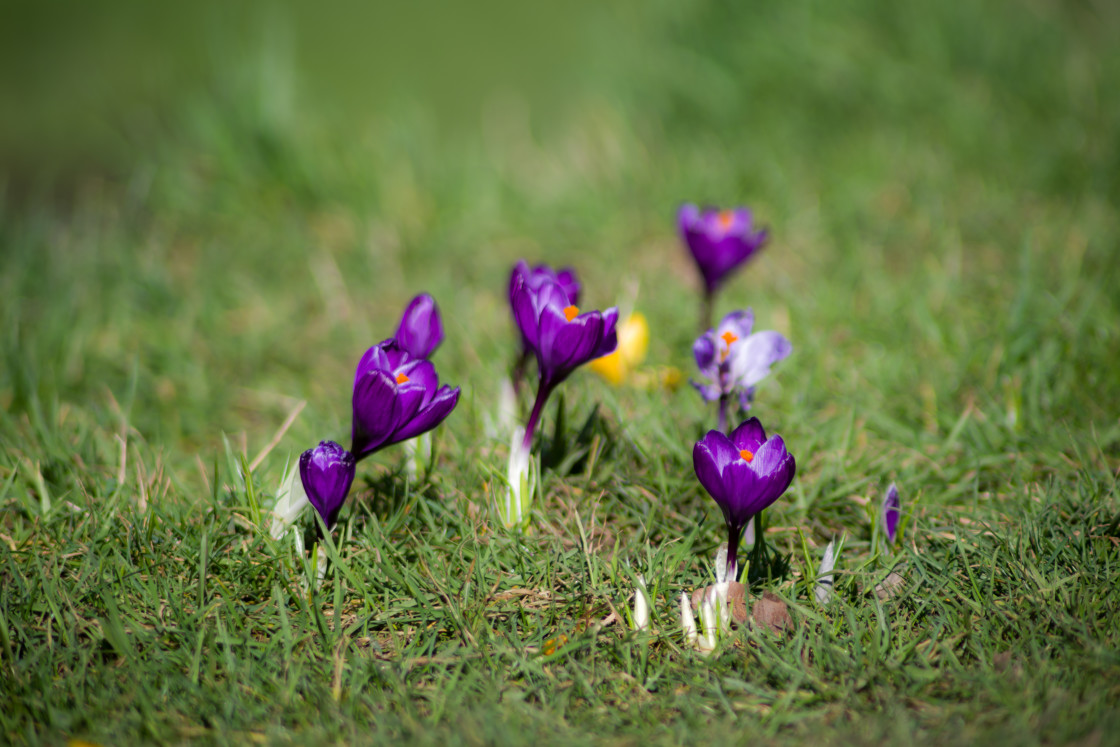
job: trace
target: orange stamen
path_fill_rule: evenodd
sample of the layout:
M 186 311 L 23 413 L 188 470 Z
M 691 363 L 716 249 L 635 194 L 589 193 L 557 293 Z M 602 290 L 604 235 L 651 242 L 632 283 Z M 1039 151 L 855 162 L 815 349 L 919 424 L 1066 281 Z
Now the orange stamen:
M 730 228 L 734 220 L 735 216 L 733 210 L 723 210 L 718 215 L 717 220 L 721 229 L 725 231 Z
M 727 358 L 730 353 L 730 345 L 739 339 L 732 331 L 727 331 L 719 337 L 725 342 L 726 346 L 720 353 L 720 363 L 723 363 Z
M 402 373 L 398 373 L 396 377 L 396 381 L 398 385 L 406 383 L 410 381 L 409 377 Z
M 751 451 L 743 449 L 739 452 L 742 459 L 749 463 L 754 459 L 754 455 Z
M 573 305 L 569 305 L 562 310 L 566 318 L 569 322 L 573 320 L 579 313 L 579 308 Z

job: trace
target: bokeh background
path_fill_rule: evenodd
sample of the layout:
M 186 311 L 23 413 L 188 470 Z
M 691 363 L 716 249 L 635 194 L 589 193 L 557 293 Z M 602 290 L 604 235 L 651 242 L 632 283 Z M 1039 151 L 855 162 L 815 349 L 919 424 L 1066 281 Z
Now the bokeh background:
M 799 353 L 774 391 L 812 413 L 852 407 L 877 420 L 882 434 L 946 433 L 972 403 L 990 406 L 1017 429 L 1049 423 L 1045 413 L 1090 424 L 1106 416 L 1075 393 L 1118 386 L 1101 366 L 1116 359 L 1115 210 L 1120 188 L 1117 9 L 1105 2 L 894 3 L 883 0 L 775 3 L 697 2 L 523 3 L 200 3 L 165 6 L 118 2 L 6 3 L 0 28 L 0 75 L 6 404 L 17 413 L 34 403 L 127 400 L 130 423 L 149 438 L 202 447 L 224 432 L 267 433 L 296 398 L 311 404 L 297 432 L 305 441 L 347 432 L 348 372 L 361 349 L 389 334 L 407 298 L 424 289 L 436 294 L 451 324 L 442 369 L 487 402 L 508 362 L 511 334 L 502 295 L 508 266 L 518 258 L 575 265 L 584 273 L 591 307 L 613 304 L 634 281 L 654 332 L 650 362 L 687 368 L 695 324 L 695 275 L 675 236 L 674 214 L 681 201 L 750 205 L 774 236 L 767 250 L 728 286 L 718 310 L 754 305 L 761 324 L 791 335 Z M 704 411 L 687 396 L 674 405 L 693 423 Z

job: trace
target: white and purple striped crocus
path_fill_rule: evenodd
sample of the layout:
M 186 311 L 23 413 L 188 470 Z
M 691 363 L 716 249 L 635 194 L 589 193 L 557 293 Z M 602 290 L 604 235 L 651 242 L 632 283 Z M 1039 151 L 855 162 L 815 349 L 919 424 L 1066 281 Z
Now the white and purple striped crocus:
M 769 374 L 773 364 L 789 356 L 793 346 L 784 336 L 775 331 L 752 332 L 754 320 L 753 310 L 734 311 L 725 316 L 716 328 L 710 329 L 694 342 L 693 353 L 703 381 L 691 383 L 707 402 L 719 401 L 719 428 L 724 432 L 728 431 L 730 409 L 737 407 L 748 410 L 753 399 L 756 385 Z
M 698 479 L 723 512 L 728 533 L 726 578 L 733 581 L 738 579 L 737 552 L 742 532 L 750 519 L 771 505 L 787 490 L 796 472 L 795 458 L 787 452 L 783 439 L 778 435 L 768 438 L 758 418 L 750 418 L 733 431 L 729 436 L 718 430 L 709 431 L 693 448 L 694 468 Z

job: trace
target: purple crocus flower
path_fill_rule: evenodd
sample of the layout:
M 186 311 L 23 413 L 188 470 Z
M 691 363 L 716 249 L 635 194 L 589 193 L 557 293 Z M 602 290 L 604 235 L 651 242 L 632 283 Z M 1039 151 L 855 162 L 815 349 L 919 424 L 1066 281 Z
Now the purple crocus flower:
M 514 267 L 511 273 L 509 289 L 510 302 L 512 307 L 515 286 L 519 276 L 531 290 L 537 291 L 546 283 L 557 283 L 563 288 L 571 304 L 578 304 L 581 289 L 581 285 L 574 269 L 566 267 L 555 271 L 547 265 L 541 264 L 530 268 L 525 261 L 521 259 Z
M 338 444 L 332 441 L 323 441 L 316 447 L 303 452 L 299 460 L 299 470 L 304 489 L 309 501 L 319 513 L 329 530 L 333 526 L 350 489 L 355 476 L 356 461 L 353 455 Z
M 768 439 L 758 418 L 749 418 L 728 436 L 717 430 L 710 431 L 693 447 L 694 467 L 698 479 L 722 510 L 728 531 L 727 579 L 737 580 L 737 551 L 742 531 L 750 519 L 775 502 L 789 487 L 796 470 L 794 457 L 787 452 L 783 439 L 779 435 Z
M 772 365 L 788 356 L 792 351 L 792 345 L 784 336 L 775 331 L 752 332 L 754 317 L 752 310 L 730 312 L 715 329 L 710 329 L 696 340 L 693 347 L 694 358 L 705 381 L 693 384 L 705 401 L 720 401 L 720 430 L 726 431 L 728 424 L 728 408 L 737 394 L 738 406 L 748 411 L 754 395 L 756 385 L 769 374 Z
M 685 204 L 680 209 L 678 215 L 679 230 L 694 259 L 701 274 L 704 285 L 702 328 L 711 326 L 712 301 L 716 291 L 727 275 L 753 255 L 767 240 L 766 230 L 752 231 L 752 212 L 742 207 L 728 210 L 706 209 L 702 211 L 694 204 Z
M 694 204 L 686 204 L 681 207 L 678 215 L 679 229 L 701 273 L 707 294 L 713 294 L 729 273 L 752 256 L 766 241 L 768 233 L 764 230 L 752 231 L 752 216 L 749 209 L 742 207 L 728 210 L 706 209 L 702 211 Z
M 578 306 L 581 285 L 574 269 L 565 267 L 554 271 L 550 266 L 542 264 L 531 267 L 522 259 L 514 267 L 511 273 L 509 288 L 510 309 L 514 308 L 514 289 L 521 283 L 535 293 L 545 284 L 559 284 L 567 295 L 570 304 Z M 521 340 L 521 348 L 512 370 L 511 377 L 515 393 L 519 393 L 526 366 L 533 352 L 529 342 L 519 325 Z M 518 322 L 514 313 L 514 322 Z
M 896 485 L 891 483 L 882 501 L 880 514 L 881 522 L 889 544 L 893 544 L 896 538 L 900 515 L 900 499 Z
M 386 446 L 414 437 L 432 429 L 442 422 L 456 405 L 460 394 L 459 387 L 440 386 L 438 376 L 431 362 L 410 356 L 395 340 L 388 340 L 369 349 L 360 360 L 356 372 L 353 394 L 352 454 L 359 460 Z
M 443 340 L 444 334 L 438 306 L 432 296 L 425 293 L 417 296 L 406 307 L 394 339 L 398 346 L 414 358 L 429 358 Z
M 530 452 L 535 430 L 549 394 L 579 366 L 613 351 L 617 345 L 617 308 L 581 313 L 560 283 L 546 280 L 535 288 L 530 285 L 525 275 L 515 273 L 511 290 L 511 306 L 524 342 L 537 357 L 539 382 L 535 401 L 524 431 L 517 427 L 512 437 L 508 476 L 509 490 L 502 514 L 506 526 L 518 526 L 525 520 L 533 491 L 530 470 Z
M 595 311 L 581 313 L 561 284 L 547 281 L 534 288 L 522 277 L 515 277 L 511 295 L 512 310 L 524 340 L 537 358 L 542 386 L 555 387 L 581 365 L 613 351 L 617 344 L 616 326 L 618 318 L 618 308 L 612 307 L 603 312 Z

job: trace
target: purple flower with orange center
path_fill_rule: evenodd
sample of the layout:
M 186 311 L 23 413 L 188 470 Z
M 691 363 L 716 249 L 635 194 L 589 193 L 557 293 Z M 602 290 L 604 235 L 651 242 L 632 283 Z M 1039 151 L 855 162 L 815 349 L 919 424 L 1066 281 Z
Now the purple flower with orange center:
M 438 377 L 432 362 L 412 357 L 393 340 L 388 340 L 369 349 L 360 360 L 355 377 L 352 402 L 353 410 L 351 451 L 358 461 L 382 448 L 427 432 L 441 423 L 456 405 L 460 394 L 459 387 L 440 386 Z
M 433 297 L 428 294 L 420 294 L 411 301 L 404 311 L 398 329 L 394 338 L 398 346 L 412 357 L 425 359 L 431 356 L 442 341 L 444 336 L 441 318 L 438 307 Z
M 512 309 L 523 339 L 538 360 L 539 389 L 533 411 L 526 429 L 526 444 L 530 443 L 542 407 L 550 392 L 580 366 L 589 361 L 612 352 L 617 345 L 617 332 L 618 310 L 613 306 L 604 312 L 594 311 L 582 313 L 560 283 L 545 281 L 534 288 L 525 277 L 515 275 L 511 296 Z
M 742 531 L 750 520 L 775 502 L 788 488 L 795 474 L 796 464 L 780 436 L 767 437 L 764 429 L 757 418 L 749 418 L 728 436 L 717 430 L 710 431 L 693 447 L 694 468 L 698 479 L 723 512 L 728 533 L 727 579 L 736 580 L 738 576 L 737 553 Z
M 509 489 L 504 506 L 498 507 L 507 526 L 520 526 L 526 519 L 534 487 L 530 479 L 530 450 L 536 428 L 549 394 L 581 365 L 612 352 L 617 346 L 618 308 L 582 313 L 561 283 L 539 277 L 531 282 L 527 272 L 514 271 L 510 293 L 511 308 L 524 343 L 537 359 L 539 384 L 533 407 L 523 433 L 517 428 L 512 439 L 508 477 Z
M 323 441 L 316 447 L 303 452 L 299 460 L 300 475 L 307 498 L 321 516 L 328 530 L 333 527 L 350 489 L 355 476 L 356 461 L 353 455 L 338 444 L 332 441 Z
M 767 239 L 766 230 L 754 231 L 751 212 L 745 207 L 725 210 L 707 208 L 702 211 L 695 204 L 684 204 L 678 214 L 678 224 L 680 232 L 700 272 L 704 285 L 704 309 L 703 326 L 710 326 L 712 299 L 717 289 L 728 275 L 760 249 Z
M 556 270 L 545 264 L 541 264 L 531 267 L 522 259 L 514 267 L 511 273 L 509 288 L 509 295 L 511 310 L 515 308 L 514 303 L 515 288 L 520 284 L 536 294 L 545 284 L 558 284 L 566 294 L 570 304 L 578 306 L 581 289 L 581 285 L 574 269 L 566 267 Z M 532 347 L 518 324 L 521 337 L 521 347 L 511 374 L 511 378 L 515 392 L 520 392 L 520 388 L 525 371 L 525 367 L 533 353 Z M 514 322 L 518 321 L 514 311 Z
M 787 357 L 792 351 L 792 345 L 784 336 L 775 331 L 752 332 L 754 317 L 752 310 L 730 312 L 715 329 L 710 329 L 696 340 L 693 347 L 694 357 L 704 381 L 692 383 L 705 401 L 719 401 L 719 430 L 726 432 L 728 427 L 729 409 L 737 406 L 749 410 L 758 383 L 768 375 L 773 364 Z

